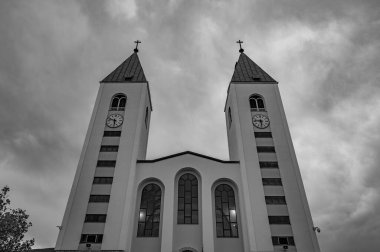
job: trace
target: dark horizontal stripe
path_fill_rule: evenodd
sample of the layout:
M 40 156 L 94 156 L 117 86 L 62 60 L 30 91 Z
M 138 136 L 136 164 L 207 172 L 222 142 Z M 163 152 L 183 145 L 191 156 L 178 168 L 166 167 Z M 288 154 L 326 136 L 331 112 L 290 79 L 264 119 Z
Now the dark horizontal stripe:
M 254 132 L 255 138 L 272 138 L 272 133 L 270 132 Z
M 104 135 L 102 136 L 107 137 L 120 137 L 121 135 L 121 131 L 104 131 Z
M 271 162 L 267 161 L 269 162 L 259 162 L 260 168 L 278 168 L 279 166 L 278 167 L 278 162 Z
M 274 153 L 275 151 L 275 150 L 274 146 L 257 146 L 257 152 L 270 152 Z

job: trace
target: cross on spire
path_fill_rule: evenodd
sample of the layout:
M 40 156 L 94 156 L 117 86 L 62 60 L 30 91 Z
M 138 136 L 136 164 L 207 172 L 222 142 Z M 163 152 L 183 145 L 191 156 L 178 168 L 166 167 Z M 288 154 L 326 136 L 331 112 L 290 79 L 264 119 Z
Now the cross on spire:
M 138 40 L 134 41 L 135 44 L 136 42 L 136 49 L 135 47 L 134 51 L 136 54 L 139 50 L 138 49 L 138 44 L 142 42 Z
M 239 52 L 241 53 L 245 51 L 244 50 L 241 45 L 243 42 L 244 41 L 239 40 L 235 43 L 239 43 L 240 48 Z

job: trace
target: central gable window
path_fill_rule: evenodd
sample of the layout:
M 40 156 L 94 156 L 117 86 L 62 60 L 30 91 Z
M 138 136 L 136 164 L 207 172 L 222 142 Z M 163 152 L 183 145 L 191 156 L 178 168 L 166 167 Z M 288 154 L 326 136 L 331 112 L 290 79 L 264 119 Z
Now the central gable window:
M 198 224 L 198 182 L 197 177 L 190 173 L 186 173 L 179 178 L 178 185 L 178 209 L 177 224 Z

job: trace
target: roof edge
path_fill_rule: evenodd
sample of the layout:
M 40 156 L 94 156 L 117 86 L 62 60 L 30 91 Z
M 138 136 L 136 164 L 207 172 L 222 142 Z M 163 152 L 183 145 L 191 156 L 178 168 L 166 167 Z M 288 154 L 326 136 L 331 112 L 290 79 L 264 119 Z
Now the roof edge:
M 148 81 L 107 81 L 106 81 L 103 80 L 98 82 L 102 83 L 148 83 Z
M 186 151 L 182 152 L 170 155 L 155 159 L 149 160 L 137 160 L 137 163 L 152 163 L 157 162 L 168 159 L 184 155 L 188 154 L 211 160 L 214 161 L 222 163 L 240 163 L 240 161 L 230 161 L 218 159 L 216 158 L 201 154 L 190 151 Z
M 275 81 L 261 81 L 257 82 L 253 81 L 230 81 L 230 84 L 279 84 L 279 82 Z

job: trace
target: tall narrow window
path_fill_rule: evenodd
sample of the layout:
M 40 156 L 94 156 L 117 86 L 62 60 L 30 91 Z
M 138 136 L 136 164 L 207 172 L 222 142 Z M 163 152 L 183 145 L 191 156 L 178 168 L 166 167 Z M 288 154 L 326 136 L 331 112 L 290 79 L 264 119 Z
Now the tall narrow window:
M 138 237 L 158 237 L 159 235 L 160 218 L 161 198 L 161 188 L 157 184 L 151 183 L 143 188 L 141 196 L 141 201 L 139 213 L 138 229 L 137 234 Z
M 215 207 L 216 225 L 216 229 L 217 237 L 238 237 L 238 231 L 237 214 L 234 191 L 230 185 L 226 184 L 221 184 L 216 187 L 215 192 Z
M 148 115 L 149 111 L 147 106 L 146 108 L 145 119 L 145 125 L 147 129 L 148 127 Z
M 263 97 L 257 94 L 253 94 L 255 95 L 251 95 L 249 99 L 250 105 L 251 110 L 254 111 L 265 111 L 265 108 L 264 101 Z
M 231 127 L 232 122 L 232 118 L 230 106 L 228 109 L 228 113 L 229 127 Z
M 180 177 L 178 184 L 178 215 L 177 219 L 179 224 L 198 224 L 198 180 L 193 174 L 187 173 Z
M 117 94 L 113 96 L 110 108 L 110 110 L 122 111 L 125 110 L 126 102 L 126 96 L 123 94 Z

